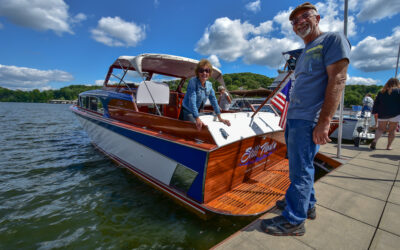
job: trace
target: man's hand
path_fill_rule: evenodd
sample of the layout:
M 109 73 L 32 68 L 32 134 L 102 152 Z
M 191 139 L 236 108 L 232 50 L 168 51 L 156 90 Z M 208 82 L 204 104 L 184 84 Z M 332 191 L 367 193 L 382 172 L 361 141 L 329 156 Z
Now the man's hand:
M 315 144 L 323 145 L 329 142 L 331 142 L 331 140 L 328 135 L 330 126 L 330 125 L 329 121 L 328 123 L 324 122 L 326 123 L 317 123 L 317 124 L 313 131 L 313 140 Z

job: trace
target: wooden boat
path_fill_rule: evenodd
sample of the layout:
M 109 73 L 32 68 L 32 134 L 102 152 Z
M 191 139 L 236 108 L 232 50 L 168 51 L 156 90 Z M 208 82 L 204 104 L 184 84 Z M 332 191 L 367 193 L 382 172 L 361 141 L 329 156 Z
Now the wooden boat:
M 106 155 L 147 182 L 166 193 L 202 216 L 217 214 L 240 216 L 256 215 L 267 211 L 273 207 L 276 200 L 281 199 L 289 185 L 288 166 L 283 130 L 278 126 L 279 116 L 276 112 L 235 112 L 231 111 L 221 114 L 224 119 L 230 120 L 230 127 L 218 121 L 210 110 L 202 112 L 200 118 L 206 126 L 198 132 L 194 123 L 178 120 L 184 95 L 182 88 L 186 80 L 194 76 L 194 70 L 198 61 L 177 56 L 157 54 L 143 54 L 138 56 L 121 56 L 110 66 L 102 89 L 83 92 L 79 96 L 79 103 L 71 107 L 95 146 Z M 161 75 L 174 78 L 178 84 L 176 90 L 170 90 L 168 83 L 154 80 Z M 130 83 L 125 79 L 135 74 L 144 80 L 139 84 Z M 212 77 L 223 84 L 222 72 L 214 67 Z M 120 70 L 120 76 L 114 72 Z M 114 83 L 111 78 L 117 79 Z

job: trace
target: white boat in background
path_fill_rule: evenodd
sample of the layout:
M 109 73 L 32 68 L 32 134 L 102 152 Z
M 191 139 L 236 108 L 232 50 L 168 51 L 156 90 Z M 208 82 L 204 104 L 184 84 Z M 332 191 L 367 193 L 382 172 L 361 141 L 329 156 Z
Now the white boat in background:
M 367 143 L 373 140 L 375 137 L 374 133 L 371 132 L 371 129 L 375 127 L 375 121 L 370 112 L 365 112 L 364 115 L 361 115 L 361 109 L 357 108 L 360 106 L 353 106 L 352 111 L 347 115 L 343 115 L 343 119 L 342 138 L 343 140 L 352 141 L 356 147 L 361 143 Z M 338 139 L 338 128 L 330 135 L 331 138 Z M 339 116 L 335 115 L 333 119 L 339 120 Z

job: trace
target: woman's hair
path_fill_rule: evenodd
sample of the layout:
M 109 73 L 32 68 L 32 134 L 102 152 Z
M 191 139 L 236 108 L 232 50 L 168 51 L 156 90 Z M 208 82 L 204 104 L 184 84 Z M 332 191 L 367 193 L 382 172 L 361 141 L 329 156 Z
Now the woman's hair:
M 199 77 L 199 69 L 201 68 L 208 67 L 210 71 L 209 75 L 211 76 L 212 72 L 212 64 L 206 59 L 201 59 L 197 65 L 195 71 L 196 76 Z
M 381 93 L 385 93 L 387 91 L 389 95 L 391 94 L 392 90 L 392 89 L 396 88 L 400 88 L 400 83 L 399 79 L 395 78 L 390 78 L 386 83 L 383 88 L 382 87 Z

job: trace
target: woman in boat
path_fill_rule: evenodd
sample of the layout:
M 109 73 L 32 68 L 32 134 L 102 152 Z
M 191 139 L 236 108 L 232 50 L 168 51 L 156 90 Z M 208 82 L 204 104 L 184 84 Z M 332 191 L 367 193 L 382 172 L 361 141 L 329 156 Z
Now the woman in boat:
M 229 109 L 230 105 L 232 101 L 224 86 L 219 86 L 218 89 L 219 93 L 220 91 L 220 96 L 218 101 L 220 108 L 224 111 L 230 110 Z
M 217 115 L 219 121 L 222 122 L 228 126 L 230 126 L 229 120 L 224 119 L 220 116 L 221 112 L 217 102 L 217 99 L 211 83 L 208 79 L 212 72 L 212 66 L 210 62 L 206 59 L 202 59 L 197 65 L 195 71 L 196 77 L 191 78 L 189 81 L 186 93 L 182 104 L 182 108 L 180 114 L 180 119 L 186 121 L 191 121 L 195 123 L 198 130 L 201 130 L 203 123 L 199 117 L 199 110 L 203 108 L 208 98 L 214 110 Z
M 387 150 L 392 150 L 391 145 L 395 137 L 396 129 L 400 120 L 400 84 L 399 79 L 395 78 L 390 78 L 380 92 L 377 95 L 373 106 L 372 113 L 378 115 L 378 127 L 375 133 L 375 138 L 372 142 L 370 146 L 371 149 L 375 149 L 377 142 L 381 136 L 385 131 L 388 132 L 388 137 Z

